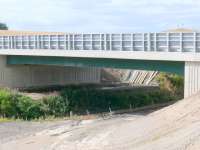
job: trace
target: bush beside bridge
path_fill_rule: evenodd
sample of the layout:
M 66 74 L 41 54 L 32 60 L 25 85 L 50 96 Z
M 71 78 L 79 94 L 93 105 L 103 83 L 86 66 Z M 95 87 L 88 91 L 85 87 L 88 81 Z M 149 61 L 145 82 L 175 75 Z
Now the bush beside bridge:
M 146 91 L 148 92 L 140 91 L 135 92 L 128 90 L 119 91 L 111 90 L 104 90 L 92 88 L 85 86 L 69 86 L 61 91 L 59 96 L 51 96 L 44 98 L 40 100 L 33 100 L 29 97 L 22 95 L 17 92 L 7 89 L 0 89 L 0 117 L 29 120 L 33 119 L 44 118 L 49 116 L 60 117 L 68 116 L 71 111 L 77 114 L 85 114 L 86 112 L 97 113 L 107 111 L 110 109 L 115 110 L 121 109 L 136 108 L 154 104 L 162 103 L 170 101 L 176 99 L 169 92 L 162 90 Z

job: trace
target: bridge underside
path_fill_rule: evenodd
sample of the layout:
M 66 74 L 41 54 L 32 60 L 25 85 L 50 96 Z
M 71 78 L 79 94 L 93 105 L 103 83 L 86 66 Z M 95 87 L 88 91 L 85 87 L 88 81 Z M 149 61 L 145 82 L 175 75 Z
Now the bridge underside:
M 184 68 L 185 62 L 166 61 L 148 60 L 140 60 L 124 59 L 94 58 L 86 58 L 66 57 L 54 57 L 48 56 L 50 57 L 44 56 L 7 56 L 7 64 L 14 65 L 47 65 L 66 66 L 87 67 L 100 67 L 111 68 L 128 69 L 147 70 L 151 70 L 158 71 L 175 73 L 180 75 L 184 75 Z
M 148 70 L 149 70 L 174 73 L 181 75 L 185 77 L 184 88 L 184 97 L 188 97 L 200 91 L 200 62 L 178 61 L 169 61 L 147 60 L 142 60 L 124 59 L 102 58 L 87 58 L 67 57 L 63 57 L 41 56 L 7 56 L 7 64 L 10 65 L 34 65 L 63 66 L 84 67 L 103 67 L 112 68 L 127 69 Z

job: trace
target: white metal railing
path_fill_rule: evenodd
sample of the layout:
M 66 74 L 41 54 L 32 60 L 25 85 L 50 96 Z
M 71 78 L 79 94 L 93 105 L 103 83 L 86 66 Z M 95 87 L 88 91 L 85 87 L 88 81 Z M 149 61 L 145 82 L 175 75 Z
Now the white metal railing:
M 0 36 L 0 49 L 51 49 L 72 50 L 106 50 L 111 51 L 109 50 L 116 51 L 151 51 L 174 52 L 200 52 L 200 33 L 193 32 L 189 33 L 173 33 L 164 32 L 160 33 L 128 33 L 122 34 L 124 33 L 118 34 L 74 34 L 52 35 L 44 35 L 8 36 Z

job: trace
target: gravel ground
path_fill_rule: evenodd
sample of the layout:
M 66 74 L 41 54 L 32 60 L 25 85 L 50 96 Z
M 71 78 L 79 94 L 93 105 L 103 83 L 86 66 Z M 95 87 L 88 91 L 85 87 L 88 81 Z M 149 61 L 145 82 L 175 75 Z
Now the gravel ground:
M 0 123 L 0 144 L 5 143 L 22 138 L 29 136 L 33 136 L 36 134 L 34 133 L 40 132 L 46 129 L 51 130 L 56 129 L 54 128 L 59 128 L 60 126 L 69 125 L 73 126 L 78 124 L 81 122 L 77 120 L 77 121 L 68 120 L 66 121 L 55 121 L 35 122 L 25 122 L 21 121 L 11 122 L 6 122 Z
M 19 122 L 13 123 L 3 123 L 0 127 L 0 134 L 1 142 L 0 149 L 3 150 L 37 150 L 110 150 L 200 150 L 200 93 L 188 99 L 185 99 L 165 108 L 156 111 L 151 113 L 147 113 L 143 112 L 130 114 L 116 115 L 106 118 L 77 121 L 63 121 L 51 123 L 28 123 L 30 122 L 23 123 Z

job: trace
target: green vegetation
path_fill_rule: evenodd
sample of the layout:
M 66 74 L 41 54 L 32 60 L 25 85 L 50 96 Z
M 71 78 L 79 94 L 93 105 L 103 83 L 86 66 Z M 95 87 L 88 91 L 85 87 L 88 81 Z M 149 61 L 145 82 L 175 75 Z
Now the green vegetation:
M 68 101 L 67 102 L 68 106 L 68 110 L 71 111 L 78 113 L 83 113 L 87 110 L 94 113 L 98 112 L 107 111 L 108 111 L 110 107 L 112 110 L 124 109 L 131 108 L 129 107 L 135 108 L 153 104 L 162 103 L 167 102 L 174 99 L 169 92 L 162 90 L 161 92 L 159 89 L 150 91 L 138 90 L 131 91 L 129 90 L 104 90 L 87 87 L 78 87 L 74 86 L 69 88 L 64 89 L 61 93 L 61 97 Z
M 6 24 L 2 23 L 0 23 L 0 30 L 8 30 L 8 28 Z
M 11 91 L 7 89 L 0 89 L 0 117 L 15 118 L 19 118 L 27 120 L 30 119 L 34 118 L 38 118 L 42 115 L 41 106 L 41 102 L 37 101 L 34 101 L 30 98 L 19 94 L 15 92 Z
M 173 100 L 177 100 L 183 97 L 183 77 L 177 75 L 171 74 L 160 73 L 157 78 L 160 84 L 160 88 L 149 90 L 145 89 L 123 90 L 106 90 L 101 88 L 101 86 L 90 85 L 86 86 L 67 86 L 61 91 L 59 96 L 50 96 L 37 101 L 32 99 L 29 97 L 19 94 L 18 92 L 7 89 L 0 89 L 0 120 L 1 122 L 6 120 L 19 119 L 27 120 L 53 117 L 62 117 L 69 116 L 70 112 L 77 114 L 85 114 L 89 112 L 93 113 L 97 113 L 112 110 L 126 109 L 130 108 L 136 108 L 154 104 L 163 103 L 168 102 Z
M 16 119 L 9 118 L 1 117 L 0 118 L 0 123 L 5 122 L 17 121 L 16 120 Z
M 157 81 L 159 82 L 161 90 L 166 90 L 168 91 L 176 97 L 176 99 L 180 99 L 183 98 L 184 86 L 184 77 L 176 74 L 160 73 L 157 77 Z
M 130 91 L 132 90 L 103 90 L 99 88 L 95 88 L 92 86 L 69 86 L 60 92 L 60 96 L 50 96 L 37 101 L 33 100 L 29 97 L 21 95 L 17 92 L 6 89 L 0 89 L 0 118 L 20 119 L 27 120 L 52 117 L 60 117 L 69 116 L 71 110 L 74 114 L 85 114 L 86 112 L 97 113 L 105 111 L 109 111 L 109 108 L 113 110 L 131 108 L 129 107 L 135 108 L 153 104 L 156 104 L 170 101 L 175 98 L 168 92 L 164 90 L 159 90 L 159 89 L 145 92 L 140 90 Z

